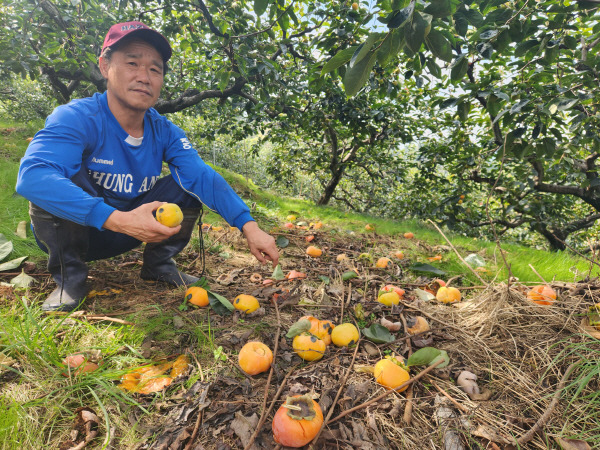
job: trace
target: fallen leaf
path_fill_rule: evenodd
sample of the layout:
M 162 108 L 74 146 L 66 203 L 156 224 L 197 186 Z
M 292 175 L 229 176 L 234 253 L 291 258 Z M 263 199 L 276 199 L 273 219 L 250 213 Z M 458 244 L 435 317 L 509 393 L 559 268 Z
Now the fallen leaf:
M 435 296 L 431 293 L 421 289 L 418 288 L 413 291 L 416 297 L 423 301 L 430 301 L 435 299 Z
M 27 225 L 27 221 L 20 221 L 18 224 L 15 234 L 19 237 L 25 239 L 27 238 L 27 232 L 26 234 Z
M 246 448 L 255 429 L 258 424 L 259 419 L 256 413 L 249 417 L 245 417 L 239 410 L 235 414 L 235 419 L 231 423 L 230 427 L 240 439 L 244 448 Z M 258 448 L 254 443 L 250 448 Z
M 556 442 L 561 446 L 563 450 L 591 450 L 592 448 L 588 443 L 582 440 L 570 439 L 564 439 L 559 437 L 555 437 Z
M 476 380 L 478 376 L 468 371 L 462 371 L 459 375 L 456 382 L 459 387 L 466 393 L 470 395 L 473 394 L 480 394 L 480 390 Z
M 11 284 L 18 288 L 26 288 L 30 286 L 31 284 L 35 283 L 35 279 L 32 277 L 28 275 L 22 270 L 21 274 L 18 275 L 10 280 Z

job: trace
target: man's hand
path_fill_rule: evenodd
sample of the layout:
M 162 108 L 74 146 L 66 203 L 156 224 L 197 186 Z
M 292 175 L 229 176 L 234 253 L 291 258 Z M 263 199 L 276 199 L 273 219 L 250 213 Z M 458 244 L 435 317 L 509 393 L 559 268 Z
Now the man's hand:
M 255 221 L 249 221 L 241 228 L 247 240 L 250 251 L 256 258 L 259 261 L 264 264 L 268 260 L 272 261 L 273 266 L 278 265 L 279 254 L 273 237 L 260 229 Z
M 147 204 L 144 204 L 133 210 L 126 212 L 116 210 L 111 214 L 103 225 L 104 228 L 131 236 L 143 242 L 151 243 L 156 242 L 160 242 L 179 232 L 182 226 L 172 227 L 168 227 L 163 225 L 156 220 L 152 213 L 166 202 L 155 201 Z

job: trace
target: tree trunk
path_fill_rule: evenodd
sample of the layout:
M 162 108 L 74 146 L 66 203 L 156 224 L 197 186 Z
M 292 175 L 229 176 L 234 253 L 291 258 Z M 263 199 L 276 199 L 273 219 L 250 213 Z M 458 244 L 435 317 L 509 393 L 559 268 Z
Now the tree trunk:
M 316 204 L 319 205 L 327 205 L 331 199 L 335 190 L 339 183 L 343 175 L 344 171 L 344 166 L 338 166 L 335 171 L 332 177 L 327 184 L 321 196 Z

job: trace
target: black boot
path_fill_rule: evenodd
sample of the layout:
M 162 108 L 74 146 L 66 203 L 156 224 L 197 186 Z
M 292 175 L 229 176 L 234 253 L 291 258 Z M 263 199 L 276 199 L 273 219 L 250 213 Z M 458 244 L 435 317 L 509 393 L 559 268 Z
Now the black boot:
M 200 213 L 200 208 L 186 208 L 182 210 L 184 218 L 182 222 L 180 231 L 166 240 L 158 243 L 150 243 L 146 244 L 143 255 L 143 266 L 141 270 L 141 278 L 146 280 L 161 281 L 177 287 L 182 286 L 187 286 L 196 282 L 199 278 L 180 272 L 176 266 L 173 257 L 182 251 L 189 241 Z
M 48 270 L 57 284 L 57 288 L 49 295 L 42 305 L 42 311 L 71 311 L 75 309 L 81 304 L 88 292 L 86 284 L 88 269 L 85 258 L 88 249 L 89 233 L 87 227 L 57 217 L 30 203 L 30 215 L 37 239 L 45 246 L 48 253 Z

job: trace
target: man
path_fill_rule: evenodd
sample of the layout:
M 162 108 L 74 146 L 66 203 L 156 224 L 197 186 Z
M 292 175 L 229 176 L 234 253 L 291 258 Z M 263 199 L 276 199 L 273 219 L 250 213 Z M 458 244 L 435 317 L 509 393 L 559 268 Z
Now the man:
M 45 127 L 36 134 L 22 159 L 17 184 L 17 192 L 30 200 L 30 214 L 36 240 L 42 249 L 49 254 L 48 269 L 58 286 L 43 303 L 42 310 L 74 310 L 87 294 L 86 282 L 88 271 L 86 262 L 119 255 L 145 242 L 141 275 L 142 279 L 162 281 L 178 287 L 192 284 L 197 278 L 178 271 L 172 258 L 189 242 L 202 202 L 244 233 L 251 253 L 263 264 L 268 260 L 277 265 L 278 253 L 274 239 L 258 227 L 247 207 L 221 176 L 204 163 L 180 129 L 152 108 L 158 99 L 172 50 L 164 36 L 139 21 L 113 25 L 106 36 L 99 61 L 100 71 L 107 81 L 107 92 L 59 106 L 47 119 Z M 182 208 L 184 219 L 180 226 L 169 228 L 155 220 L 153 212 L 165 202 L 176 203 Z M 170 175 L 160 178 L 164 160 L 169 165 Z

